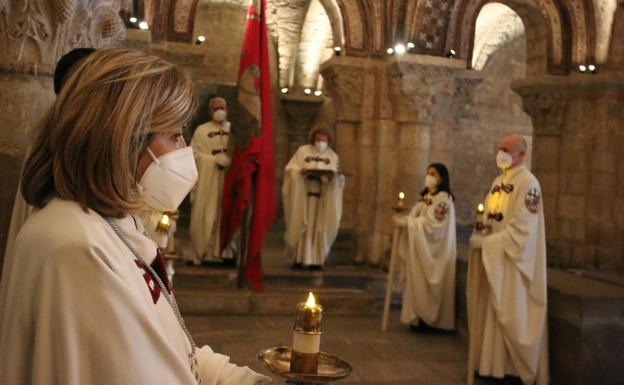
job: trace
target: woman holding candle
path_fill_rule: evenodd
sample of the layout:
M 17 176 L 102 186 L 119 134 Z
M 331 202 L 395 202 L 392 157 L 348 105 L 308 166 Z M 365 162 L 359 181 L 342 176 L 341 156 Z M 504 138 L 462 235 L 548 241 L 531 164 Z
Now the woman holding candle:
M 405 283 L 401 316 L 401 322 L 415 326 L 421 320 L 431 327 L 447 330 L 453 330 L 455 326 L 454 306 L 455 292 L 456 231 L 455 226 L 454 198 L 451 190 L 448 170 L 443 164 L 435 163 L 428 166 L 424 189 L 421 193 L 421 199 L 411 210 L 407 216 L 394 216 L 394 225 L 400 228 L 397 252 L 404 265 Z
M 160 211 L 174 211 L 196 182 L 197 174 L 192 152 L 182 139 L 182 129 L 194 112 L 194 99 L 191 82 L 173 65 L 146 53 L 122 49 L 104 49 L 92 53 L 79 64 L 42 122 L 24 166 L 21 189 L 25 200 L 37 209 L 24 224 L 6 257 L 0 288 L 0 350 L 6 359 L 0 360 L 0 385 L 185 384 L 267 384 L 269 379 L 250 370 L 230 364 L 227 357 L 215 353 L 207 346 L 196 348 L 177 308 L 158 246 L 146 236 L 137 214 L 147 206 Z

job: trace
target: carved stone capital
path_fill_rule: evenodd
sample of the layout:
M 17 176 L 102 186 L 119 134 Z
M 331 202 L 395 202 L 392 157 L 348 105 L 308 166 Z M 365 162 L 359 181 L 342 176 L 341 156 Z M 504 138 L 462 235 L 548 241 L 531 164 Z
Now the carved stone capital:
M 442 115 L 451 110 L 453 103 L 453 97 L 456 92 L 455 77 L 457 69 L 425 63 L 413 62 L 402 62 L 396 61 L 388 64 L 387 73 L 389 84 L 389 95 L 393 108 L 392 118 L 399 122 L 415 122 L 429 124 L 440 120 Z
M 336 107 L 337 115 L 337 119 L 341 121 L 362 121 L 362 116 L 363 94 L 365 74 L 365 60 L 335 57 L 324 64 L 321 69 L 321 72 L 325 82 L 325 86 L 334 100 Z
M 58 59 L 69 50 L 79 47 L 92 47 L 99 48 L 115 44 L 124 38 L 125 26 L 119 15 L 120 6 L 126 0 L 110 0 L 100 1 L 78 0 L 16 0 L 8 2 L 0 2 L 0 68 L 28 73 L 52 73 Z

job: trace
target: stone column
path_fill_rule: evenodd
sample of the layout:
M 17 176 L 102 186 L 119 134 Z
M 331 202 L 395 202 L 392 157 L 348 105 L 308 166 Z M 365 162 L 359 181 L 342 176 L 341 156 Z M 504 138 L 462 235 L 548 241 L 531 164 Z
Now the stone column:
M 340 157 L 342 171 L 353 175 L 347 177 L 343 203 L 343 215 L 341 225 L 341 231 L 351 231 L 356 238 L 355 261 L 364 263 L 367 259 L 367 235 L 372 218 L 370 209 L 374 203 L 374 191 L 364 181 L 371 181 L 374 177 L 374 162 L 372 158 L 374 143 L 371 124 L 363 124 L 363 105 L 365 101 L 365 83 L 369 81 L 365 66 L 366 60 L 343 57 L 334 57 L 324 64 L 321 70 L 326 86 L 334 101 L 336 113 L 336 128 L 335 149 Z
M 405 191 L 410 202 L 416 201 L 430 157 L 431 135 L 446 137 L 452 130 L 452 116 L 449 112 L 454 92 L 454 72 L 464 66 L 461 62 L 421 56 L 411 56 L 386 60 L 360 59 L 344 57 L 334 57 L 322 67 L 322 74 L 336 105 L 337 119 L 337 149 L 342 161 L 343 170 L 357 175 L 347 178 L 342 227 L 356 232 L 356 261 L 379 265 L 390 246 L 392 207 L 396 202 L 398 191 Z M 446 153 L 439 143 L 436 149 L 438 155 Z
M 123 22 L 119 17 L 120 0 L 113 0 L 96 2 L 84 0 L 63 0 L 52 2 L 40 0 L 18 0 L 9 2 L 0 2 L 0 115 L 3 119 L 0 131 L 0 180 L 4 188 L 0 193 L 0 209 L 3 214 L 0 219 L 0 267 L 3 259 L 6 238 L 21 165 L 34 128 L 54 100 L 54 96 L 51 78 L 58 58 L 66 52 L 76 47 L 103 47 L 115 43 L 123 38 L 125 30 Z
M 547 229 L 548 257 L 549 265 L 567 268 L 594 268 L 623 271 L 624 267 L 624 257 L 621 252 L 624 248 L 624 117 L 624 75 L 615 73 L 605 73 L 596 75 L 574 75 L 567 77 L 543 76 L 515 82 L 513 87 L 523 98 L 525 110 L 532 117 L 534 128 L 533 170 L 542 185 Z
M 288 129 L 287 133 L 288 139 L 289 153 L 294 154 L 298 147 L 308 142 L 308 135 L 312 125 L 318 114 L 324 101 L 324 97 L 312 96 L 298 96 L 282 95 L 281 99 L 281 103 L 286 113 L 288 124 Z

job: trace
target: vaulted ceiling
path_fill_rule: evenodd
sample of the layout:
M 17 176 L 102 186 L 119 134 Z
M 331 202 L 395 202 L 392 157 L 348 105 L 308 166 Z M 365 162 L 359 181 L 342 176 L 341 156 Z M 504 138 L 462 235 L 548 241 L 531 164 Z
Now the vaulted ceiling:
M 387 49 L 398 43 L 412 43 L 413 47 L 409 52 L 441 56 L 452 50 L 457 51 L 457 57 L 472 63 L 476 21 L 482 9 L 491 0 L 267 0 L 269 28 L 278 47 L 280 76 L 280 84 L 290 86 L 294 84 L 314 88 L 320 63 L 332 55 L 332 46 L 341 46 L 345 55 L 361 57 L 384 57 Z M 607 62 L 612 36 L 613 16 L 620 0 L 501 0 L 496 1 L 512 9 L 522 21 L 527 35 L 537 36 L 544 41 L 543 70 L 552 73 L 566 73 L 577 64 Z M 139 11 L 153 26 L 153 33 L 157 39 L 192 42 L 194 14 L 198 4 L 227 3 L 245 8 L 247 0 L 139 0 Z

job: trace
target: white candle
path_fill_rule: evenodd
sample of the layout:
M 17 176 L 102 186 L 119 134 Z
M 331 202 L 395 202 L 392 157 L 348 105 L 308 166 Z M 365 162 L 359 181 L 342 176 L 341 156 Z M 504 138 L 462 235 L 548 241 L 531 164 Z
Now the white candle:
M 299 303 L 296 308 L 295 321 L 293 336 L 293 345 L 290 369 L 293 373 L 314 374 L 317 372 L 320 347 L 320 339 L 322 331 L 321 323 L 322 319 L 322 307 L 316 303 L 315 299 L 312 293 L 310 293 L 306 303 Z

